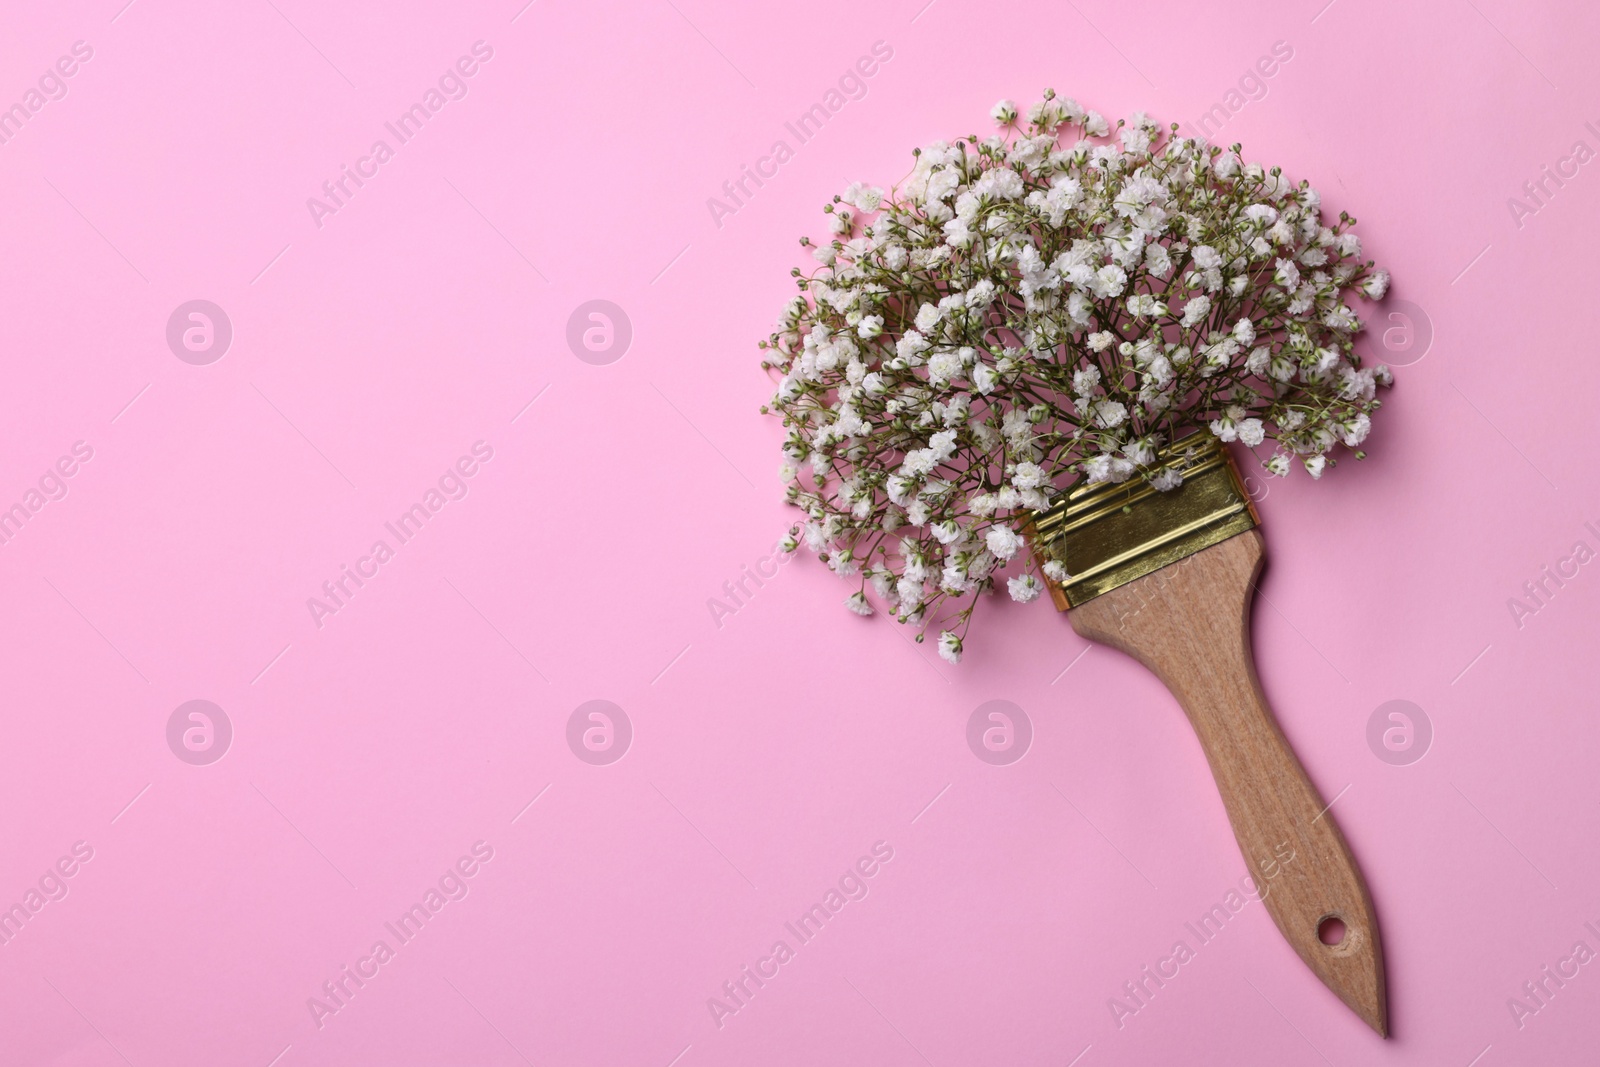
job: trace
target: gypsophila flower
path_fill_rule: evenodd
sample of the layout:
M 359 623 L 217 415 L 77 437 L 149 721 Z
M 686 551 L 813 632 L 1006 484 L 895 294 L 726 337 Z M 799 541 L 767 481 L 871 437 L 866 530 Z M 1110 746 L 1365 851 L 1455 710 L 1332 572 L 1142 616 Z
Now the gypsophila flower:
M 997 558 L 1003 561 L 1009 561 L 1022 545 L 1022 539 L 1014 530 L 1002 525 L 993 525 L 987 531 L 985 542 L 990 552 Z
M 1022 530 L 1073 483 L 1144 482 L 1162 492 L 1180 487 L 1181 476 L 1154 461 L 1159 449 L 1196 430 L 1254 449 L 1270 445 L 1265 472 L 1285 477 L 1295 460 L 1315 479 L 1332 466 L 1331 450 L 1364 445 L 1389 368 L 1365 365 L 1355 350 L 1364 301 L 1384 298 L 1390 276 L 1365 260 L 1350 217 L 1325 218 L 1317 191 L 1240 157 L 1239 146 L 1215 147 L 1169 133 L 1140 112 L 1119 125 L 1049 91 L 1026 109 L 1002 100 L 991 112 L 999 132 L 979 141 L 936 142 L 917 153 L 910 175 L 891 191 L 854 182 L 828 206 L 829 240 L 808 244 L 813 260 L 764 348 L 775 386 L 771 407 L 785 422 L 781 478 L 804 519 L 782 544 L 787 552 L 803 543 L 858 586 L 845 603 L 855 613 L 872 614 L 874 597 L 901 623 L 939 630 L 939 655 L 957 663 L 978 597 L 1003 585 L 1014 600 L 1029 602 L 1068 574 L 1057 561 L 1027 574 Z
M 851 184 L 840 198 L 843 202 L 851 205 L 863 212 L 872 212 L 877 211 L 882 202 L 885 191 L 879 187 L 867 186 L 860 182 L 856 182 Z
M 1032 462 L 1025 461 L 1018 464 L 1011 476 L 1011 482 L 1013 486 L 1020 490 L 1036 489 L 1047 483 L 1048 477 L 1044 469 L 1037 464 Z
M 1176 470 L 1169 467 L 1157 472 L 1150 480 L 1151 486 L 1160 491 L 1169 491 L 1179 487 L 1183 480 L 1182 475 Z
M 1201 294 L 1190 299 L 1185 307 L 1183 316 L 1179 323 L 1184 327 L 1191 327 L 1205 320 L 1211 308 L 1211 301 L 1208 296 Z
M 1034 575 L 1028 574 L 1023 576 L 1009 578 L 1007 582 L 1008 591 L 1012 600 L 1019 603 L 1028 603 L 1038 598 L 1043 590 L 1043 586 Z

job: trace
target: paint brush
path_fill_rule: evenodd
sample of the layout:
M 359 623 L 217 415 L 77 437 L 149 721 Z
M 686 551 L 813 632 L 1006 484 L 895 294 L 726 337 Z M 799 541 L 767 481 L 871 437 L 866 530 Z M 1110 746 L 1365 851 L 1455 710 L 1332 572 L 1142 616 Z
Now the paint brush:
M 1051 597 L 1080 636 L 1121 650 L 1155 673 L 1183 707 L 1206 754 L 1246 865 L 1259 879 L 1267 868 L 1276 872 L 1262 901 L 1284 937 L 1322 982 L 1383 1037 L 1388 1035 L 1385 971 L 1380 936 L 1367 886 L 1329 808 L 1306 776 L 1261 691 L 1251 655 L 1250 612 L 1265 554 L 1256 512 L 1225 446 L 1209 435 L 1196 434 L 1158 452 L 1154 463 L 1182 474 L 1181 487 L 1161 493 L 1142 483 L 1083 485 L 1053 507 L 1033 514 L 1027 532 L 1037 561 L 1059 563 L 1069 577 L 1061 581 L 1046 578 Z
M 1266 475 L 1323 477 L 1346 453 L 1359 460 L 1391 371 L 1362 365 L 1357 307 L 1386 295 L 1389 275 L 1365 258 L 1348 212 L 1326 219 L 1318 191 L 1221 146 L 1182 136 L 1139 112 L 1116 124 L 1050 91 L 1026 110 L 1002 99 L 990 113 L 999 133 L 931 143 L 918 151 L 910 174 L 891 191 L 855 182 L 825 206 L 832 239 L 802 242 L 815 261 L 769 339 L 764 367 L 778 378 L 770 410 L 784 418 L 787 498 L 807 514 L 786 544 L 804 543 L 855 589 L 844 602 L 858 616 L 887 611 L 919 633 L 937 628 L 939 656 L 960 663 L 977 606 L 993 593 L 1025 604 L 1049 594 L 1080 635 L 1124 651 L 1156 673 L 1185 709 L 1210 763 L 1249 871 L 1270 876 L 1266 909 L 1309 968 L 1382 1036 L 1388 1029 L 1383 953 L 1368 890 L 1326 803 L 1309 781 L 1264 699 L 1252 663 L 1248 625 L 1264 544 L 1227 443 L 1255 452 Z

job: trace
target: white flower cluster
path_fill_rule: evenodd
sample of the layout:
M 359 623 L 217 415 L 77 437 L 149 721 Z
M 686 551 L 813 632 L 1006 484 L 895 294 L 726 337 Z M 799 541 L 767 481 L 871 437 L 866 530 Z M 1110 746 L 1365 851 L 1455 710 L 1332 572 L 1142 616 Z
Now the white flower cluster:
M 1376 387 L 1392 383 L 1388 367 L 1363 368 L 1352 342 L 1362 325 L 1349 301 L 1383 297 L 1389 276 L 1366 261 L 1347 214 L 1325 225 L 1315 189 L 1241 160 L 1238 145 L 1225 149 L 1168 134 L 1142 113 L 1115 124 L 1048 90 L 1025 114 L 1004 100 L 991 111 L 1001 133 L 922 148 L 908 178 L 891 192 L 855 183 L 826 207 L 834 238 L 814 248 L 815 272 L 794 271 L 800 289 L 767 344 L 766 368 L 780 378 L 772 405 L 788 428 L 783 469 L 790 500 L 808 513 L 790 543 L 806 542 L 836 572 L 860 583 L 846 605 L 861 615 L 874 611 L 867 588 L 905 624 L 940 624 L 939 654 L 957 662 L 978 594 L 993 588 L 1008 565 L 1027 570 L 1020 525 L 1079 476 L 1095 483 L 1141 477 L 1162 491 L 1177 488 L 1179 476 L 1151 465 L 1158 447 L 1198 428 L 1254 449 L 1274 443 L 1262 466 L 1280 477 L 1297 461 L 1319 478 L 1337 444 L 1356 450 L 1369 432 Z M 1014 600 L 1033 601 L 1044 586 L 1025 572 L 1005 582 Z

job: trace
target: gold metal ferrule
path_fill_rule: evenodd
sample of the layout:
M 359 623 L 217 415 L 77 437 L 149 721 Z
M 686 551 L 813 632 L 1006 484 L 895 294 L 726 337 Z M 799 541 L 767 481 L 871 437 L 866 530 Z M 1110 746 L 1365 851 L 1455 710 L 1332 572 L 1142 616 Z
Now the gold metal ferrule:
M 1078 484 L 1059 504 L 1032 516 L 1025 528 L 1038 563 L 1060 562 L 1069 576 L 1061 582 L 1043 578 L 1058 609 L 1065 611 L 1258 525 L 1258 517 L 1226 447 L 1210 433 L 1195 433 L 1159 451 L 1150 469 L 1172 468 L 1184 477 L 1177 489 L 1158 492 L 1140 478 L 1120 483 Z

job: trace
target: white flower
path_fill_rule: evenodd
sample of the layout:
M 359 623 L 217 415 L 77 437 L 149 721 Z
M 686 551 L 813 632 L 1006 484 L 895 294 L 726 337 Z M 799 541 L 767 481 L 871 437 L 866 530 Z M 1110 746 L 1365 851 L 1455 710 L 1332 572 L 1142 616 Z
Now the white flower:
M 1045 563 L 1042 568 L 1046 577 L 1058 583 L 1067 581 L 1070 576 L 1063 564 L 1058 561 L 1050 560 Z
M 939 635 L 938 652 L 939 656 L 952 664 L 959 664 L 962 655 L 963 645 L 961 638 L 951 631 L 942 631 Z
M 1075 178 L 1059 174 L 1051 179 L 1051 187 L 1048 192 L 1035 191 L 1027 195 L 1026 201 L 1030 207 L 1042 210 L 1047 216 L 1052 226 L 1060 226 L 1065 220 L 1069 212 L 1083 200 L 1082 184 Z
M 1115 428 L 1127 420 L 1127 407 L 1120 402 L 1108 399 L 1096 402 L 1093 409 L 1095 424 L 1103 428 Z
M 1047 483 L 1047 477 L 1042 467 L 1035 463 L 1025 461 L 1018 464 L 1011 478 L 1011 484 L 1020 490 L 1035 489 Z
M 1069 297 L 1067 307 L 1068 315 L 1077 326 L 1087 326 L 1092 318 L 1092 306 L 1081 291 L 1074 290 Z M 1037 301 L 1033 306 L 1037 307 Z
M 896 355 L 909 360 L 915 357 L 928 348 L 929 344 L 917 330 L 907 330 L 896 343 Z
M 861 616 L 869 616 L 873 614 L 874 610 L 862 591 L 856 591 L 848 596 L 845 600 L 846 607 L 852 612 Z
M 1340 394 L 1348 399 L 1357 399 L 1370 400 L 1375 396 L 1379 368 L 1358 370 L 1346 365 L 1339 368 L 1340 386 Z
M 1019 450 L 1027 446 L 1033 437 L 1032 426 L 1025 410 L 1014 408 L 1005 412 L 1002 422 L 1002 432 L 1014 450 Z
M 1323 473 L 1326 463 L 1326 459 L 1324 455 L 1319 454 L 1307 457 L 1303 460 L 1304 467 L 1313 479 L 1320 479 Z
M 1021 169 L 1036 170 L 1044 163 L 1055 144 L 1054 138 L 1047 135 L 1033 137 L 1022 137 L 1014 142 L 1009 153 L 1009 160 Z
M 1088 483 L 1111 482 L 1115 483 L 1125 481 L 1135 469 L 1133 464 L 1126 459 L 1107 453 L 1101 453 L 1085 460 L 1083 465 Z
M 1004 200 L 1012 200 L 1022 197 L 1024 190 L 1024 182 L 1017 172 L 1006 167 L 998 167 L 984 172 L 974 187 L 974 191 L 981 196 L 988 196 Z
M 1081 396 L 1088 395 L 1100 382 L 1102 376 L 1098 367 L 1090 366 L 1074 371 L 1072 380 L 1075 394 Z
M 969 578 L 963 567 L 957 562 L 951 562 L 946 564 L 941 573 L 939 585 L 942 590 L 949 594 L 963 594 L 973 589 L 975 582 Z
M 1260 418 L 1246 418 L 1238 423 L 1237 434 L 1239 441 L 1249 447 L 1255 447 L 1261 444 L 1265 436 L 1264 426 Z
M 1160 470 L 1149 479 L 1149 484 L 1159 491 L 1169 491 L 1178 487 L 1182 484 L 1183 480 L 1181 473 L 1171 467 Z
M 931 203 L 945 200 L 959 188 L 961 183 L 961 173 L 954 168 L 946 167 L 934 172 L 929 178 L 927 184 L 927 198 Z
M 943 230 L 947 244 L 954 248 L 968 248 L 975 238 L 967 222 L 960 218 L 954 218 L 944 223 Z
M 925 335 L 931 331 L 939 322 L 942 316 L 942 310 L 935 305 L 923 302 L 915 318 L 916 329 Z
M 914 449 L 907 453 L 901 469 L 904 474 L 912 476 L 926 474 L 932 471 L 936 463 L 932 449 Z
M 1022 545 L 1022 537 L 1009 527 L 1002 525 L 993 525 L 988 529 L 985 540 L 986 546 L 1000 560 L 1009 561 Z
M 1087 339 L 1088 346 L 1095 352 L 1103 352 L 1115 342 L 1117 336 L 1109 331 L 1090 333 Z M 1077 390 L 1080 394 L 1088 390 L 1081 388 Z M 1098 370 L 1094 370 L 1098 382 Z
M 885 191 L 879 187 L 865 185 L 859 182 L 854 182 L 846 190 L 841 198 L 844 202 L 852 205 L 864 212 L 872 212 L 877 210 L 881 205 Z
M 1165 315 L 1167 311 L 1166 305 L 1150 294 L 1136 294 L 1127 298 L 1127 307 L 1130 314 L 1137 318 L 1158 318 Z
M 1172 262 L 1166 246 L 1157 242 L 1153 242 L 1145 246 L 1145 263 L 1150 274 L 1158 278 L 1164 278 L 1172 268 Z
M 1359 413 L 1352 418 L 1340 424 L 1338 436 L 1342 443 L 1352 449 L 1360 446 L 1365 440 L 1370 432 L 1371 424 L 1370 417 L 1364 413 Z
M 1028 603 L 1038 598 L 1043 589 L 1042 584 L 1032 574 L 1009 578 L 1007 584 L 1009 594 L 1012 599 L 1019 603 Z
M 1389 273 L 1385 270 L 1380 269 L 1373 272 L 1361 286 L 1361 290 L 1370 300 L 1381 300 L 1387 292 L 1390 279 Z
M 1211 308 L 1211 302 L 1208 296 L 1201 294 L 1190 299 L 1184 309 L 1184 313 L 1181 320 L 1181 325 L 1187 328 L 1194 326 L 1206 318 Z
M 1332 329 L 1344 332 L 1354 330 L 1358 324 L 1357 319 L 1349 307 L 1341 305 L 1326 313 L 1323 318 L 1323 323 Z
M 858 335 L 864 339 L 874 338 L 882 334 L 885 321 L 882 315 L 869 315 L 862 318 L 857 328 Z
M 991 118 L 1001 127 L 1008 126 L 1015 122 L 1017 115 L 1016 103 L 1008 99 L 1001 99 L 990 111 Z
M 1122 450 L 1123 454 L 1132 464 L 1143 466 L 1148 465 L 1155 460 L 1155 442 L 1149 437 L 1135 439 L 1124 445 Z
M 941 383 L 954 377 L 962 371 L 962 359 L 956 351 L 945 349 L 935 353 L 928 361 L 928 372 L 930 381 Z
M 1127 278 L 1126 272 L 1114 264 L 1109 264 L 1097 269 L 1089 285 L 1096 295 L 1105 298 L 1115 298 L 1121 294 L 1125 286 Z

